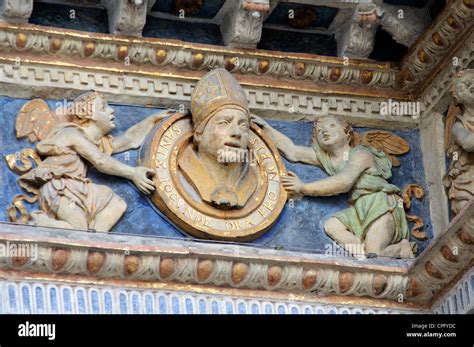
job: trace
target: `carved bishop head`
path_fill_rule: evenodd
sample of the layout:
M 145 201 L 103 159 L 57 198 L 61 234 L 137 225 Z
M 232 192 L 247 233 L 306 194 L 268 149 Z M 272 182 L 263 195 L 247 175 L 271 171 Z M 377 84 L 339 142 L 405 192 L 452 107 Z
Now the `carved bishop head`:
M 191 101 L 191 108 L 193 124 L 195 133 L 201 134 L 209 119 L 219 111 L 223 109 L 234 109 L 246 115 L 250 121 L 250 113 L 248 108 L 248 104 L 246 96 L 242 88 L 233 76 L 226 70 L 222 68 L 218 68 L 207 73 L 197 84 L 194 90 Z

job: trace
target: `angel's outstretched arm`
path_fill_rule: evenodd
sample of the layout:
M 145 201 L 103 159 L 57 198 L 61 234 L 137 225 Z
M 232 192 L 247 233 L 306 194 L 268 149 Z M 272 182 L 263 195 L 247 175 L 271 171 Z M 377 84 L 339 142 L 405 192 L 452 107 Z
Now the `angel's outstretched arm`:
M 355 184 L 364 171 L 373 165 L 373 158 L 371 154 L 365 151 L 357 151 L 351 158 L 345 169 L 338 174 L 324 179 L 307 183 L 302 182 L 294 173 L 290 173 L 289 175 L 282 178 L 283 185 L 288 191 L 302 194 L 310 196 L 330 196 L 348 192 Z
M 295 144 L 290 138 L 273 128 L 264 120 L 257 116 L 253 115 L 252 120 L 256 123 L 261 126 L 264 131 L 271 137 L 279 150 L 288 161 L 293 162 L 299 162 L 316 166 L 320 166 L 319 160 L 318 160 L 315 151 L 310 147 L 300 146 Z
M 468 152 L 474 152 L 474 133 L 467 130 L 458 122 L 456 122 L 453 126 L 452 130 L 452 134 L 454 138 L 454 139 L 462 148 Z
M 348 192 L 355 184 L 364 171 L 370 167 L 373 162 L 373 158 L 371 154 L 365 151 L 358 151 L 348 160 L 350 160 L 346 167 L 340 173 L 330 177 L 313 182 L 304 184 L 301 192 L 306 195 L 317 196 L 330 196 Z
M 58 141 L 74 150 L 82 157 L 91 163 L 99 171 L 106 174 L 122 177 L 131 180 L 143 193 L 148 194 L 155 189 L 154 184 L 150 177 L 154 175 L 154 171 L 151 169 L 143 167 L 132 167 L 125 164 L 102 152 L 93 144 L 82 136 L 80 132 L 75 129 L 67 129 L 58 137 Z
M 143 142 L 150 131 L 156 123 L 169 115 L 171 111 L 161 111 L 163 112 L 156 113 L 149 116 L 145 119 L 129 128 L 125 133 L 119 136 L 113 138 L 113 153 L 117 153 L 125 151 L 131 149 L 135 149 L 139 147 Z

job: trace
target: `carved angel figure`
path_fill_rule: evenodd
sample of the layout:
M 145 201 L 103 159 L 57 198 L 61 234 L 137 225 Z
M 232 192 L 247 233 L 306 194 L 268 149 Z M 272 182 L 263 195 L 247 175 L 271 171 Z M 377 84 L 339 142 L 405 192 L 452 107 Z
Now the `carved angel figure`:
M 37 225 L 107 232 L 116 224 L 127 208 L 125 201 L 112 191 L 108 186 L 96 184 L 87 178 L 87 169 L 90 164 L 101 172 L 130 179 L 143 193 L 148 194 L 155 189 L 150 177 L 155 173 L 146 167 L 131 167 L 113 158 L 110 154 L 138 148 L 155 123 L 166 116 L 166 112 L 152 115 L 127 130 L 123 135 L 115 137 L 108 135 L 115 127 L 114 111 L 107 103 L 101 94 L 94 92 L 87 92 L 76 98 L 68 110 L 51 111 L 45 101 L 37 98 L 25 104 L 17 117 L 16 124 L 17 139 L 27 137 L 31 143 L 36 142 L 36 153 L 31 149 L 23 150 L 20 158 L 24 165 L 17 167 L 15 155 L 10 155 L 6 158 L 10 168 L 22 174 L 18 181 L 19 185 L 33 196 L 17 196 L 9 210 L 10 219 L 14 220 L 18 217 L 16 209 L 20 210 L 22 222 Z M 40 210 L 28 214 L 22 203 L 23 199 L 31 203 L 38 201 Z M 27 161 L 28 156 L 36 161 L 37 166 L 33 168 Z
M 327 116 L 319 119 L 314 123 L 311 147 L 295 145 L 291 139 L 279 132 L 262 119 L 254 115 L 254 121 L 258 124 L 270 135 L 281 152 L 290 162 L 299 162 L 322 167 L 330 177 L 309 183 L 302 182 L 296 174 L 291 172 L 283 180 L 283 185 L 291 193 L 313 196 L 330 196 L 348 192 L 350 207 L 337 213 L 327 220 L 324 226 L 326 234 L 353 254 L 373 253 L 384 256 L 412 258 L 413 254 L 409 239 L 410 233 L 403 202 L 409 203 L 409 196 L 404 201 L 400 196 L 400 188 L 387 182 L 391 175 L 392 162 L 399 165 L 395 157 L 390 156 L 406 153 L 410 148 L 402 138 L 388 132 L 378 131 L 368 132 L 361 138 L 344 119 L 334 116 Z M 411 184 L 410 188 L 417 198 L 421 198 L 421 188 Z
M 449 166 L 447 175 L 444 179 L 444 183 L 448 190 L 449 197 L 451 200 L 451 207 L 454 214 L 458 214 L 463 207 L 474 195 L 474 69 L 467 69 L 458 74 L 453 84 L 452 92 L 454 101 L 449 109 L 446 124 L 445 142 L 447 147 L 447 153 L 451 160 Z M 470 222 L 474 224 L 474 220 Z

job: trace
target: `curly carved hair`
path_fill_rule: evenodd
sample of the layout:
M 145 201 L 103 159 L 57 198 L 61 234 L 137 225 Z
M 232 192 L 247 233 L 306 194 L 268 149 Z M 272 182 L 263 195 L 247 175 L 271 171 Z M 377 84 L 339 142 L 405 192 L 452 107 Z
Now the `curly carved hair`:
M 356 139 L 354 131 L 352 127 L 346 120 L 339 116 L 330 114 L 331 115 L 321 117 L 315 120 L 313 124 L 312 133 L 312 139 L 313 143 L 318 141 L 317 140 L 317 128 L 319 123 L 325 119 L 329 118 L 333 118 L 337 120 L 342 127 L 349 141 L 349 145 L 352 147 L 355 145 Z
M 454 101 L 454 104 L 456 105 L 460 104 L 457 96 L 457 90 L 458 85 L 465 76 L 469 74 L 474 74 L 474 69 L 465 69 L 456 73 L 454 77 L 455 77 L 450 91 Z M 460 106 L 462 106 L 462 105 L 458 105 Z
M 92 119 L 93 111 L 93 102 L 98 98 L 104 98 L 103 94 L 99 93 L 95 91 L 91 91 L 80 95 L 73 100 L 74 107 L 73 108 L 74 112 L 71 116 L 73 122 L 81 125 L 87 123 Z

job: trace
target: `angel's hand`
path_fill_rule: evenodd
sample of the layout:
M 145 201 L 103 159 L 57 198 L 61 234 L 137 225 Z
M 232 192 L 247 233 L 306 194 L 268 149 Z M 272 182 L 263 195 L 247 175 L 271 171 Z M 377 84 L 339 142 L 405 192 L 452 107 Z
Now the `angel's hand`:
M 251 117 L 251 121 L 256 124 L 260 126 L 263 129 L 270 126 L 264 119 L 256 115 L 252 114 Z
M 134 168 L 134 172 L 131 179 L 138 189 L 143 193 L 148 195 L 155 190 L 155 186 L 153 181 L 150 179 L 155 175 L 155 171 L 149 168 L 140 166 Z
M 283 176 L 282 178 L 282 182 L 283 186 L 288 192 L 297 194 L 301 193 L 304 186 L 304 184 L 296 174 L 290 171 L 289 171 L 287 176 Z

